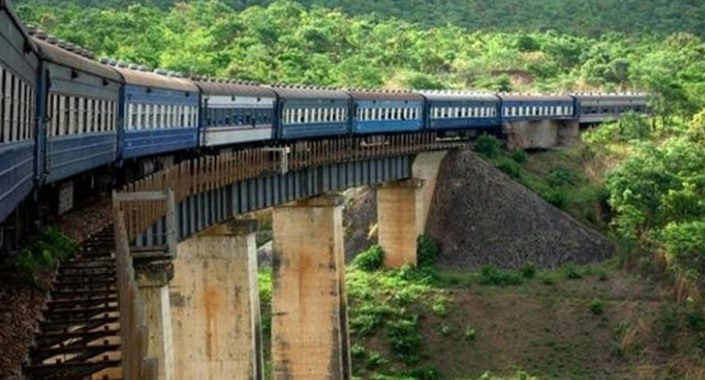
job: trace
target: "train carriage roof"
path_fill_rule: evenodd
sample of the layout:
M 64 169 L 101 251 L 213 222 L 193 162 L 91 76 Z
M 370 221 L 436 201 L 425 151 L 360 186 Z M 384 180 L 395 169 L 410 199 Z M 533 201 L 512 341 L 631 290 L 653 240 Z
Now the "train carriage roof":
M 572 101 L 575 99 L 573 97 L 567 94 L 531 94 L 509 93 L 498 93 L 497 95 L 504 101 L 532 102 L 555 101 Z
M 305 86 L 287 87 L 271 86 L 270 88 L 278 94 L 282 99 L 318 99 L 341 100 L 350 100 L 350 95 L 343 91 L 333 89 Z
M 363 90 L 356 89 L 345 91 L 355 100 L 380 100 L 403 101 L 421 101 L 425 98 L 419 94 L 410 91 L 374 90 Z
M 648 98 L 648 94 L 644 93 L 607 93 L 603 94 L 593 93 L 574 93 L 570 94 L 581 100 L 622 100 L 643 101 L 645 102 Z
M 499 102 L 499 98 L 493 93 L 478 91 L 465 91 L 443 90 L 422 90 L 418 92 L 431 101 L 484 101 Z
M 276 93 L 270 88 L 264 87 L 256 84 L 243 82 L 217 81 L 211 81 L 196 79 L 195 80 L 196 85 L 202 90 L 204 94 L 211 95 L 233 95 L 259 97 L 275 97 Z
M 194 92 L 199 92 L 199 88 L 194 83 L 187 79 L 161 74 L 154 72 L 146 71 L 125 67 L 118 67 L 114 67 L 124 78 L 127 84 L 171 90 Z
M 16 28 L 21 32 L 23 36 L 28 42 L 32 48 L 36 51 L 36 47 L 33 42 L 27 28 L 23 22 L 19 18 L 12 5 L 9 1 L 5 0 L 0 0 L 0 10 L 5 12 L 9 16 L 10 20 L 14 23 Z
M 34 37 L 33 39 L 38 47 L 43 58 L 54 63 L 83 71 L 87 73 L 122 83 L 123 81 L 119 74 L 115 70 L 89 58 L 75 53 L 58 46 L 52 42 L 57 41 L 51 38 L 44 40 Z

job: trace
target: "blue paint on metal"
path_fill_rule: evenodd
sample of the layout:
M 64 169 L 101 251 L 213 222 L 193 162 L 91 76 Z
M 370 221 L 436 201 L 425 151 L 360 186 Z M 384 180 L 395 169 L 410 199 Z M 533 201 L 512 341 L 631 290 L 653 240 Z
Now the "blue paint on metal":
M 27 195 L 31 192 L 33 187 L 34 167 L 34 158 L 33 154 L 34 146 L 32 140 L 18 143 L 0 145 L 0 162 L 2 162 L 2 167 L 0 167 L 0 221 L 7 217 Z
M 48 160 L 50 164 L 49 174 L 46 182 L 53 182 L 105 165 L 112 164 L 116 157 L 116 132 L 104 132 L 100 133 L 62 136 L 49 138 L 48 146 Z
M 124 136 L 122 150 L 122 158 L 127 159 L 144 156 L 149 156 L 167 152 L 190 149 L 197 147 L 197 128 L 162 128 L 160 129 L 130 130 L 124 132 Z

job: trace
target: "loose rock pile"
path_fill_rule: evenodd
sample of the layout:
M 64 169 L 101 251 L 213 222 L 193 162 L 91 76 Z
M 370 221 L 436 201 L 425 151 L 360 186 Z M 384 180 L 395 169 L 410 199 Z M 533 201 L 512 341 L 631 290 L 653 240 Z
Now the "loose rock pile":
M 554 267 L 566 262 L 586 263 L 602 260 L 610 256 L 615 248 L 613 242 L 578 222 L 562 211 L 548 204 L 533 192 L 514 181 L 469 150 L 454 151 L 446 157 L 439 174 L 438 182 L 427 224 L 427 233 L 441 243 L 441 264 L 458 268 L 475 268 L 488 264 L 508 268 L 518 268 L 530 261 L 540 267 Z

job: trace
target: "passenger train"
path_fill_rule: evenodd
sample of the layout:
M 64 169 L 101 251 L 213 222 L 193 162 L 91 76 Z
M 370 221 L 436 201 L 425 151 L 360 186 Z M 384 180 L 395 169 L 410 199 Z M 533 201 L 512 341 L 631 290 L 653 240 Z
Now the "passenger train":
M 85 177 L 86 173 L 135 166 L 153 170 L 158 163 L 197 150 L 244 144 L 262 144 L 303 139 L 317 139 L 348 135 L 368 136 L 435 130 L 439 135 L 480 130 L 498 130 L 503 123 L 519 120 L 543 119 L 601 121 L 629 110 L 643 112 L 647 111 L 646 96 L 639 94 L 602 95 L 520 95 L 457 91 L 377 91 L 271 86 L 198 77 L 187 79 L 173 73 L 106 60 L 96 61 L 91 53 L 79 47 L 25 27 L 15 14 L 7 0 L 0 1 L 0 225 L 30 194 L 48 190 L 73 192 L 72 184 L 78 182 L 76 189 L 95 186 L 95 176 Z

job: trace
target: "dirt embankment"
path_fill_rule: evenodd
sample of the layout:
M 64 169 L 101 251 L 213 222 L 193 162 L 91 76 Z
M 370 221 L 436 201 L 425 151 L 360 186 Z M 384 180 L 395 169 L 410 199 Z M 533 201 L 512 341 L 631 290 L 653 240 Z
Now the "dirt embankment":
M 610 256 L 615 248 L 612 242 L 546 202 L 534 193 L 516 182 L 469 150 L 451 152 L 445 159 L 441 168 L 426 228 L 427 233 L 440 243 L 442 252 L 440 260 L 441 264 L 459 268 L 474 268 L 489 264 L 500 267 L 517 268 L 530 261 L 540 267 L 553 267 L 568 262 L 584 263 L 602 260 Z

